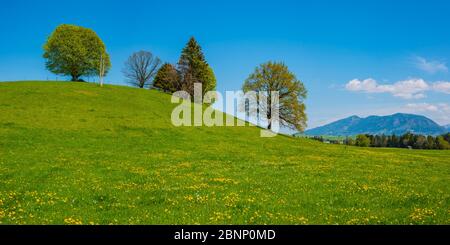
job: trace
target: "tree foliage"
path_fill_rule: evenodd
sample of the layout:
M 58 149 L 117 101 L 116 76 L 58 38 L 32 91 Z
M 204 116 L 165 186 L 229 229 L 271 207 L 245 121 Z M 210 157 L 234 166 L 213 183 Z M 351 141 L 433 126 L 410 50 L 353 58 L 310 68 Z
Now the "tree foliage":
M 271 91 L 279 91 L 279 118 L 281 124 L 288 127 L 302 132 L 306 126 L 307 117 L 305 111 L 304 98 L 306 100 L 307 92 L 302 82 L 298 80 L 294 74 L 288 70 L 288 68 L 284 63 L 270 62 L 259 65 L 255 70 L 245 81 L 243 87 L 244 92 L 254 91 L 259 93 L 259 101 L 264 98 L 267 102 L 267 104 L 264 108 L 264 103 L 258 103 L 257 108 L 257 113 L 261 112 L 265 112 L 268 120 L 268 127 L 270 130 L 272 123 L 272 110 L 275 105 L 272 105 Z
M 371 146 L 370 145 L 370 141 L 369 137 L 368 137 L 365 135 L 359 135 L 356 137 L 355 144 L 356 146 L 365 147 Z
M 46 60 L 46 66 L 48 70 L 58 75 L 70 76 L 72 81 L 79 81 L 82 76 L 93 76 L 99 74 L 100 64 L 101 60 L 103 60 L 104 66 L 104 74 L 107 73 L 111 66 L 110 58 L 102 41 L 93 30 L 77 26 L 64 24 L 57 27 L 55 31 L 50 36 L 44 46 L 44 52 L 43 56 Z
M 401 148 L 424 149 L 442 149 L 440 150 L 450 149 L 450 133 L 434 137 L 430 136 L 418 135 L 410 133 L 406 133 L 400 136 L 394 135 L 372 135 L 368 134 L 358 135 L 355 142 L 350 138 L 346 139 L 343 143 L 347 145 L 353 145 L 365 147 L 380 147 Z
M 214 91 L 216 88 L 216 79 L 213 71 L 211 67 L 207 63 L 201 48 L 197 42 L 193 36 L 183 49 L 178 63 L 178 70 L 180 74 L 181 83 L 180 84 L 180 88 L 189 93 L 193 98 L 194 83 L 202 83 L 202 95 L 209 91 Z
M 146 51 L 140 51 L 132 54 L 125 63 L 123 70 L 124 75 L 130 84 L 136 86 L 140 88 L 149 87 L 161 64 L 161 60 L 150 52 Z
M 436 139 L 436 144 L 435 144 L 437 149 L 450 149 L 450 145 L 448 141 L 447 142 L 443 136 L 437 136 Z
M 163 90 L 164 92 L 168 92 L 172 93 L 177 91 L 181 89 L 180 86 L 180 77 L 178 73 L 178 72 L 174 66 L 168 63 L 165 63 L 165 64 L 161 66 L 156 75 L 153 82 L 153 87 Z

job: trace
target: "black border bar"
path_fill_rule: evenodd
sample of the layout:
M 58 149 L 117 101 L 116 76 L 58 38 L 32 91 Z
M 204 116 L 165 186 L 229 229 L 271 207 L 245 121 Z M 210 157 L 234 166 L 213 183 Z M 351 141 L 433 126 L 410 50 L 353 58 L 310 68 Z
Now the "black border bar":
M 127 243 L 131 241 L 152 242 L 187 242 L 200 244 L 206 244 L 218 242 L 232 243 L 241 242 L 247 243 L 251 242 L 269 244 L 278 244 L 283 241 L 312 242 L 354 242 L 358 243 L 375 242 L 423 242 L 428 244 L 434 241 L 443 242 L 450 245 L 450 226 L 446 225 L 407 226 L 399 225 L 339 226 L 304 225 L 300 226 L 287 225 L 283 226 L 271 226 L 247 225 L 243 226 L 233 225 L 190 225 L 186 226 L 178 225 L 148 225 L 126 226 L 122 225 L 116 226 L 71 226 L 49 225 L 44 226 L 36 225 L 0 225 L 0 241 L 67 242 L 89 242 L 122 241 Z M 229 231 L 241 234 L 244 230 L 256 232 L 260 230 L 260 234 L 266 234 L 262 231 L 273 230 L 275 237 L 266 236 L 265 239 L 260 237 L 256 239 L 249 236 L 243 238 L 228 236 L 229 240 L 223 233 L 219 240 L 221 233 Z M 196 232 L 209 232 L 205 243 L 200 240 L 175 239 L 175 235 L 182 230 L 184 235 Z

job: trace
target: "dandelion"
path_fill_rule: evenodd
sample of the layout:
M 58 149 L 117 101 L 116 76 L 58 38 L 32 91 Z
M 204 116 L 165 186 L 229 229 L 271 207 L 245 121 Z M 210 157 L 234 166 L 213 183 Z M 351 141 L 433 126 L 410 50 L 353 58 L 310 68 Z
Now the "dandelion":
M 367 184 L 363 184 L 362 187 L 363 190 L 365 191 L 369 190 L 369 188 Z
M 228 213 L 214 212 L 213 215 L 213 217 L 210 217 L 210 221 L 214 222 L 215 223 L 222 222 L 226 220 L 229 220 L 233 217 Z
M 145 175 L 147 174 L 147 170 L 145 168 L 141 167 L 131 167 L 129 171 L 132 173 L 141 175 Z
M 414 211 L 411 213 L 409 217 L 415 222 L 418 223 L 425 223 L 425 219 L 428 218 L 433 217 L 437 214 L 432 210 L 427 208 L 414 208 Z
M 70 217 L 69 218 L 65 218 L 64 221 L 65 224 L 72 225 L 82 225 L 82 221 L 78 219 Z
M 222 178 L 214 178 L 213 177 L 212 182 L 215 182 L 227 184 L 236 184 L 240 183 L 232 179 L 226 178 L 220 177 Z
M 239 200 L 239 195 L 235 193 L 230 193 L 230 194 L 224 197 L 223 200 L 225 204 L 225 206 L 230 207 L 236 207 L 236 204 Z

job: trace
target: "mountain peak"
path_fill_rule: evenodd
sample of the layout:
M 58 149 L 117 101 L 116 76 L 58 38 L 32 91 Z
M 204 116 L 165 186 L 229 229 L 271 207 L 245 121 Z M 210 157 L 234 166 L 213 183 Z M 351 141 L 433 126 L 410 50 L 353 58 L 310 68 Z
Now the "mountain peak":
M 447 130 L 425 116 L 412 114 L 400 113 L 386 116 L 377 116 L 373 115 L 365 118 L 361 118 L 357 116 L 353 116 L 319 127 L 305 131 L 305 134 L 310 135 L 350 136 L 360 134 L 371 134 L 375 135 L 380 134 L 386 134 L 388 135 L 393 134 L 400 135 L 408 132 L 412 132 L 417 134 L 434 135 L 445 133 Z
M 396 117 L 398 116 L 409 117 L 419 117 L 426 118 L 425 116 L 421 115 L 406 113 L 396 113 L 388 116 L 392 116 Z

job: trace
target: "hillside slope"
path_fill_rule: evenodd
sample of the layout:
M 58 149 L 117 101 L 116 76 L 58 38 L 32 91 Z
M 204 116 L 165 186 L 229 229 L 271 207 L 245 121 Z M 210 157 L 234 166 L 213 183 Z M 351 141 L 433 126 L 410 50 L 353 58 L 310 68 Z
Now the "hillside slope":
M 17 82 L 13 83 L 0 83 L 0 224 L 194 224 L 311 224 L 382 223 L 396 224 L 425 223 L 450 223 L 450 151 L 421 151 L 398 149 L 371 149 L 322 144 L 313 140 L 285 137 L 259 138 L 259 129 L 252 127 L 173 127 L 170 121 L 171 111 L 176 105 L 170 103 L 170 96 L 159 92 L 118 86 L 99 87 L 93 84 L 62 82 Z

